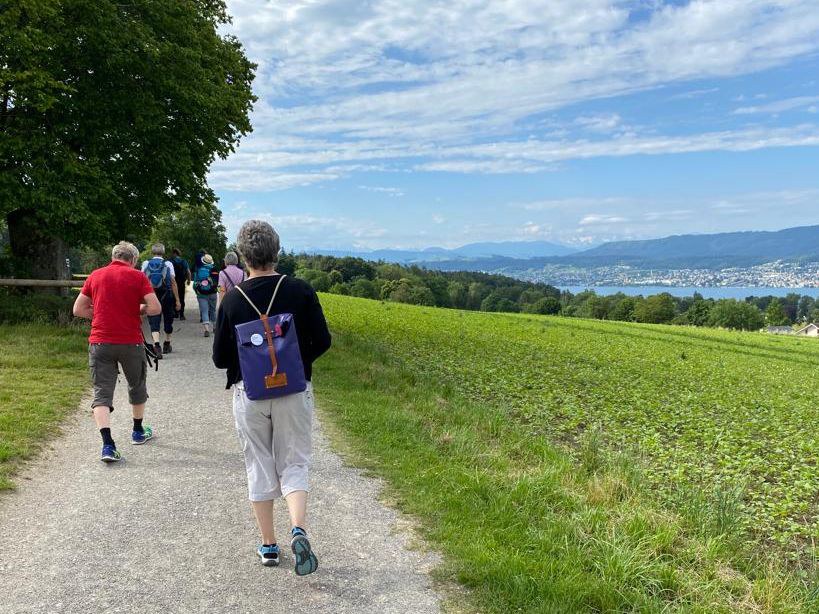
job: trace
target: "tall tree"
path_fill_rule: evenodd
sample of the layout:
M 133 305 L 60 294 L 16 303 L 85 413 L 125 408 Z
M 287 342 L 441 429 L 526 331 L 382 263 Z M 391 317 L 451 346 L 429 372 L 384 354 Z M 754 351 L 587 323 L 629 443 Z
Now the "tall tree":
M 255 66 L 246 58 L 239 40 L 218 31 L 229 20 L 223 0 L 17 0 L 0 4 L 0 215 L 7 218 L 12 250 L 17 260 L 28 264 L 28 273 L 40 277 L 60 276 L 64 272 L 63 259 L 68 245 L 95 245 L 128 237 L 145 236 L 156 216 L 176 208 L 181 201 L 196 204 L 213 202 L 214 196 L 205 179 L 208 168 L 217 156 L 225 158 L 251 129 L 248 114 L 255 99 L 250 88 Z
M 775 298 L 769 304 L 765 311 L 765 321 L 770 326 L 783 326 L 791 324 L 791 321 L 786 312 L 780 300 Z
M 227 246 L 226 229 L 222 222 L 222 214 L 216 205 L 211 203 L 191 204 L 185 203 L 177 210 L 158 217 L 151 234 L 151 242 L 161 242 L 166 246 L 166 257 L 171 258 L 171 249 L 175 247 L 181 251 L 183 256 L 192 266 L 196 252 L 201 249 L 212 255 L 217 266 L 221 267 Z

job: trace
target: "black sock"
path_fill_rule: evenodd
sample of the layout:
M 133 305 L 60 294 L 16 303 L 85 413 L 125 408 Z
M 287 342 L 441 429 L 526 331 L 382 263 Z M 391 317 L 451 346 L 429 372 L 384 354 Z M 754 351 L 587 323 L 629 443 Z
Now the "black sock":
M 302 534 L 306 536 L 306 531 L 302 528 L 298 526 L 294 526 L 291 530 L 291 535 L 295 536 L 298 533 Z
M 110 428 L 100 428 L 100 433 L 102 437 L 104 445 L 108 445 L 115 446 L 115 442 L 112 438 Z
M 277 544 L 277 542 L 274 542 L 270 544 L 263 544 L 264 547 L 275 547 Z
M 144 427 L 143 429 L 142 423 L 143 419 L 138 419 L 134 418 L 133 421 L 133 429 L 135 432 L 144 433 Z

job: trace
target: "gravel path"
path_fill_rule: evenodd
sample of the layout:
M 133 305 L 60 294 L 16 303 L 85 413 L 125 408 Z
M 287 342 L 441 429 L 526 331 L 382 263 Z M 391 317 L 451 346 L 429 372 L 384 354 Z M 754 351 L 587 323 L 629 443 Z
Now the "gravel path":
M 224 373 L 211 367 L 209 339 L 202 338 L 190 307 L 188 320 L 176 328 L 173 353 L 161 362 L 159 373 L 151 371 L 146 422 L 154 427 L 157 438 L 142 447 L 129 445 L 130 417 L 122 383 L 118 387 L 111 429 L 126 461 L 108 466 L 99 461 L 100 439 L 86 408 L 87 402 L 47 453 L 18 477 L 19 491 L 0 498 L 0 612 L 13 614 L 54 612 L 87 613 L 255 613 L 267 611 L 401 613 L 439 612 L 439 602 L 427 573 L 437 558 L 408 548 L 408 532 L 396 530 L 397 514 L 378 502 L 379 483 L 346 466 L 331 449 L 316 420 L 309 514 L 311 540 L 321 563 L 317 573 L 300 579 L 293 572 L 289 547 L 279 568 L 261 567 L 254 553 L 257 536 L 247 501 L 244 467 L 234 432 L 229 392 L 224 390 Z M 288 534 L 285 506 L 277 504 L 277 526 L 280 543 Z

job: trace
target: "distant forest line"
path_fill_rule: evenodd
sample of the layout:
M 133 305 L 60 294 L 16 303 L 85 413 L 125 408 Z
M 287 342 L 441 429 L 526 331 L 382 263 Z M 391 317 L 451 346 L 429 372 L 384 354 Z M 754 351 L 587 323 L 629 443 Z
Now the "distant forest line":
M 368 261 L 357 257 L 339 257 L 290 253 L 280 256 L 279 271 L 306 279 L 317 291 L 364 298 L 438 307 L 491 312 L 525 313 L 633 322 L 715 327 L 742 330 L 758 330 L 766 326 L 786 326 L 819 320 L 819 302 L 812 297 L 793 293 L 781 298 L 770 296 L 749 297 L 744 300 L 724 299 L 706 299 L 698 294 L 688 297 L 675 297 L 668 293 L 645 296 L 629 296 L 622 293 L 602 296 L 590 290 L 574 294 L 547 284 L 528 282 L 501 275 L 463 271 L 438 271 L 412 265 Z

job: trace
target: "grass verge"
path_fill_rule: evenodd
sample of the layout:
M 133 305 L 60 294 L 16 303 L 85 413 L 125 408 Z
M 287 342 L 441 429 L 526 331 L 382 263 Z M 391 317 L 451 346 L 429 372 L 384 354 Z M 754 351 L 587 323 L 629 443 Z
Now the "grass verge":
M 87 330 L 73 326 L 63 327 L 39 324 L 0 325 L 0 347 L 4 348 L 0 356 L 0 491 L 14 488 L 12 477 L 22 461 L 35 455 L 51 435 L 58 432 L 60 422 L 75 409 L 88 384 L 87 367 Z
M 480 612 L 787 612 L 816 611 L 817 603 L 804 584 L 763 558 L 751 560 L 724 526 L 730 523 L 730 505 L 702 506 L 698 525 L 678 512 L 659 507 L 635 462 L 626 456 L 606 453 L 590 429 L 578 461 L 510 416 L 500 405 L 470 399 L 449 384 L 396 355 L 377 340 L 335 328 L 334 347 L 315 372 L 324 414 L 342 434 L 353 461 L 386 479 L 390 497 L 403 510 L 419 519 L 425 538 L 446 557 L 438 572 L 442 579 L 458 581 L 469 589 L 470 606 Z

